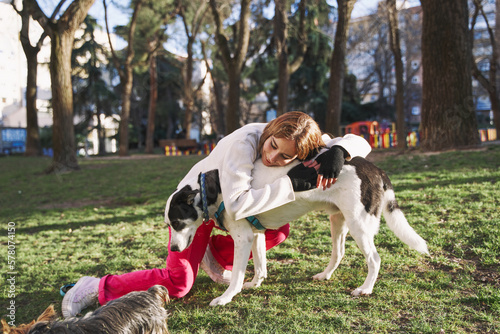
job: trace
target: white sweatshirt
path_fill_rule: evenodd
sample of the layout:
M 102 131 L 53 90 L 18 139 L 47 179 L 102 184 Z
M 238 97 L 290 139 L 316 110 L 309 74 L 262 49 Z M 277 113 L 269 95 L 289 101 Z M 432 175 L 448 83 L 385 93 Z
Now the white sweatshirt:
M 193 178 L 197 177 L 200 172 L 207 172 L 214 169 L 218 169 L 223 199 L 227 213 L 237 220 L 258 214 L 275 208 L 295 200 L 294 193 L 290 178 L 286 175 L 260 189 L 251 189 L 252 173 L 254 163 L 260 156 L 258 149 L 258 143 L 267 123 L 253 123 L 241 127 L 222 139 L 208 156 L 195 165 L 179 184 L 180 189 Z M 331 139 L 326 135 L 322 136 L 328 148 L 334 145 L 342 146 L 349 154 L 351 158 L 357 156 L 366 157 L 371 150 L 370 146 L 364 138 L 352 134 L 348 134 L 343 137 L 339 137 Z

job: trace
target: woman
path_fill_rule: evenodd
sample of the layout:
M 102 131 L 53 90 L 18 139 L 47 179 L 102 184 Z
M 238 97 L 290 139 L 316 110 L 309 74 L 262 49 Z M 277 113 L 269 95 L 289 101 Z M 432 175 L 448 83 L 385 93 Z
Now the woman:
M 372 149 L 362 137 L 351 135 L 339 138 L 325 140 L 316 122 L 307 114 L 299 112 L 288 112 L 267 124 L 261 123 L 249 124 L 235 131 L 221 140 L 210 155 L 195 165 L 179 184 L 180 189 L 186 181 L 203 172 L 217 168 L 219 171 L 222 194 L 227 213 L 235 219 L 241 219 L 264 212 L 285 204 L 294 200 L 294 192 L 307 190 L 317 187 L 327 188 L 334 183 L 346 158 L 357 156 L 366 156 Z M 108 275 L 102 278 L 84 277 L 65 295 L 62 305 L 63 317 L 73 316 L 97 300 L 103 305 L 132 291 L 146 290 L 157 283 L 168 288 L 170 296 L 180 298 L 187 294 L 192 287 L 202 260 L 204 269 L 212 279 L 218 282 L 228 281 L 231 267 L 234 247 L 230 236 L 218 236 L 210 237 L 214 224 L 201 224 L 190 247 L 180 253 L 169 252 L 166 262 L 166 268 L 139 271 L 120 275 Z M 284 166 L 297 159 L 303 161 L 310 159 L 317 154 L 318 150 L 326 146 L 330 149 L 305 166 L 301 164 L 291 169 L 287 175 L 260 189 L 251 188 L 251 175 L 254 163 L 258 158 L 262 158 L 264 165 L 272 167 Z M 266 231 L 266 249 L 272 248 L 285 240 L 288 235 L 289 224 L 279 229 Z

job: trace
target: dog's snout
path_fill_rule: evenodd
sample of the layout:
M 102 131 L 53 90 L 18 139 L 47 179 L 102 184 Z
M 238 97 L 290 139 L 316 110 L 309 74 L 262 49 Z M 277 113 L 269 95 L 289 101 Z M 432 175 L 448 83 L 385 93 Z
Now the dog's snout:
M 170 250 L 174 252 L 179 252 L 180 250 L 180 248 L 176 245 L 171 245 Z

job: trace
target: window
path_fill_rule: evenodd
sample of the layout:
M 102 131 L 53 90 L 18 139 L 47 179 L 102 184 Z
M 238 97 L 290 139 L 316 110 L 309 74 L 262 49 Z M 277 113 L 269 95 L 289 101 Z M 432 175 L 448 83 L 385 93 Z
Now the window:
M 413 108 L 412 106 L 411 113 L 411 114 L 416 116 L 420 115 L 420 107 L 418 106 L 414 106 Z

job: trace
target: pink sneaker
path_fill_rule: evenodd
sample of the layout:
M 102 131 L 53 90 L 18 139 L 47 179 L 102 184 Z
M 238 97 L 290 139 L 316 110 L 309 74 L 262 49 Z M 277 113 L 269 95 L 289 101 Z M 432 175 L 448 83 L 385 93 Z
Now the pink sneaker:
M 65 295 L 62 302 L 62 313 L 64 318 L 72 317 L 77 315 L 81 311 L 86 308 L 92 305 L 98 301 L 99 284 L 100 280 L 99 278 L 85 276 L 80 278 L 73 288 L 70 289 Z

